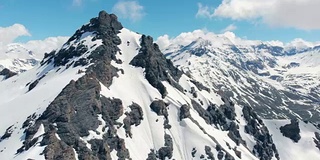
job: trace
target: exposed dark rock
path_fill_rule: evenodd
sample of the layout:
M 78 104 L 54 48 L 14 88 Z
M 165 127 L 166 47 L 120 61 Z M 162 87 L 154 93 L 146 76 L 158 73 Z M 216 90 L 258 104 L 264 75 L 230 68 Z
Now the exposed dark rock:
M 168 159 L 171 159 L 173 155 L 173 142 L 171 136 L 167 134 L 166 133 L 164 137 L 165 141 L 164 147 L 161 147 L 158 152 L 159 156 L 159 159 L 164 160 L 165 160 L 167 156 Z
M 45 74 L 43 75 L 31 83 L 30 84 L 28 90 L 29 91 L 30 91 L 36 87 L 40 80 L 44 78 L 46 75 Z
M 226 116 L 214 105 L 209 105 L 206 111 L 200 104 L 193 100 L 191 100 L 192 105 L 193 107 L 198 113 L 206 122 L 206 123 L 211 124 L 219 125 L 226 129 L 229 127 L 227 126 L 226 125 Z
M 96 64 L 90 66 L 87 71 L 87 74 L 97 78 L 97 79 L 107 87 L 109 87 L 112 83 L 112 81 L 113 77 L 118 76 L 117 71 L 118 73 L 118 69 L 111 65 L 106 62 L 108 61 L 102 61 L 95 63 Z
M 160 100 L 156 100 L 152 102 L 150 106 L 151 109 L 160 116 L 161 115 L 166 117 L 168 116 L 168 112 L 166 106 L 167 108 L 167 106 L 164 101 Z
M 218 160 L 222 160 L 224 156 L 224 153 L 221 151 L 219 151 L 217 155 Z
M 206 122 L 206 123 L 210 124 L 214 123 L 213 122 L 210 112 L 207 111 L 203 108 L 202 107 L 200 104 L 193 100 L 191 100 L 191 103 L 193 107 L 198 113 Z
M 172 158 L 172 151 L 170 147 L 161 147 L 158 152 L 159 156 L 159 159 L 161 160 L 165 160 L 167 156 L 168 159 L 170 159 Z
M 233 149 L 237 157 L 241 159 L 241 152 L 238 150 L 237 149 L 236 147 Z
M 110 150 L 109 146 L 108 146 L 107 142 L 104 141 L 99 139 L 93 139 L 88 142 L 91 144 L 91 149 L 93 153 L 93 155 L 99 159 L 111 159 Z
M 115 120 L 119 119 L 119 117 L 123 114 L 123 110 L 122 101 L 119 99 L 113 99 L 107 98 L 103 96 L 101 97 L 100 98 L 101 104 L 101 108 L 102 118 L 109 123 L 113 125 L 115 124 Z M 99 109 L 98 107 L 97 109 Z
M 36 113 L 31 114 L 33 115 L 28 116 L 25 122 L 23 123 L 22 128 L 24 128 L 28 127 L 34 122 L 37 117 Z
M 36 86 L 39 82 L 38 78 L 37 80 L 36 80 L 29 85 L 28 91 L 30 91 L 34 88 L 36 87 Z
M 164 122 L 163 126 L 164 124 L 164 129 L 170 129 L 172 127 L 169 123 L 169 119 L 167 118 L 165 118 Z
M 191 87 L 190 93 L 192 94 L 194 98 L 198 98 L 196 97 L 198 96 L 196 91 L 194 87 Z
M 216 147 L 216 151 L 221 151 L 222 150 L 222 146 L 219 144 L 217 144 Z
M 156 88 L 157 88 L 160 93 L 164 98 L 167 94 L 166 88 L 164 86 L 161 81 L 166 81 L 181 91 L 183 91 L 182 87 L 177 83 L 179 80 L 182 74 L 182 72 L 175 67 L 171 61 L 165 58 L 164 54 L 162 54 L 160 50 L 158 45 L 153 43 L 153 41 L 152 37 L 143 35 L 141 38 L 141 48 L 137 56 L 134 57 L 130 63 L 131 65 L 145 68 L 145 74 L 146 78 L 151 85 Z
M 13 131 L 13 125 L 9 127 L 8 127 L 3 135 L 1 136 L 0 141 L 1 143 L 1 141 L 10 137 Z
M 117 154 L 120 159 L 130 158 L 128 150 L 125 147 L 124 141 L 115 135 L 116 131 L 113 125 L 115 125 L 117 120 L 123 113 L 123 108 L 121 100 L 117 99 L 111 99 L 100 95 L 100 90 L 101 90 L 99 82 L 96 77 L 91 77 L 97 74 L 93 74 L 89 75 L 87 74 L 75 81 L 71 81 L 47 108 L 43 114 L 37 119 L 34 125 L 26 129 L 26 138 L 24 144 L 24 149 L 27 150 L 33 140 L 31 139 L 38 129 L 40 124 L 44 124 L 46 134 L 51 135 L 50 131 L 53 127 L 50 125 L 55 123 L 57 124 L 56 128 L 58 128 L 57 133 L 61 139 L 61 141 L 56 139 L 49 138 L 53 136 L 45 136 L 42 141 L 43 144 L 53 144 L 46 147 L 44 154 L 55 159 L 58 157 L 68 157 L 64 155 L 66 154 L 72 157 L 73 149 L 69 147 L 72 146 L 77 152 L 79 156 L 79 159 L 99 159 L 109 157 L 109 153 L 113 150 L 117 150 Z M 102 119 L 105 121 L 108 128 L 108 134 L 104 135 L 102 140 L 96 140 L 94 139 L 89 142 L 93 148 L 88 149 L 84 143 L 80 139 L 80 137 L 87 136 L 89 135 L 89 130 L 96 130 L 100 123 L 98 119 L 98 114 L 102 114 Z
M 180 119 L 181 120 L 185 118 L 187 118 L 191 116 L 190 113 L 190 106 L 189 106 L 185 104 L 181 106 L 180 109 L 179 117 Z
M 148 155 L 147 159 L 145 160 L 157 160 L 157 156 L 153 149 L 151 149 L 149 154 Z
M 133 104 L 129 106 L 131 110 L 132 111 L 128 114 L 130 114 L 131 122 L 132 122 L 131 125 L 135 124 L 133 125 L 138 126 L 141 122 L 143 119 L 143 113 L 142 109 L 138 104 L 134 103 Z
M 223 105 L 220 107 L 222 110 L 222 111 L 226 117 L 227 118 L 230 120 L 235 120 L 236 115 L 235 113 L 235 109 L 233 105 Z M 230 104 L 234 104 L 233 103 L 229 101 Z
M 301 138 L 300 134 L 299 121 L 296 119 L 292 119 L 290 124 L 286 124 L 285 126 L 281 126 L 280 128 L 280 132 L 284 135 L 283 136 L 287 137 L 291 139 L 295 142 L 297 143 Z
M 126 116 L 123 120 L 123 125 L 124 123 L 123 128 L 124 128 L 126 133 L 126 137 L 128 137 L 132 138 L 131 125 L 131 121 L 130 116 Z
M 167 146 L 173 149 L 173 142 L 171 136 L 167 134 L 166 133 L 164 137 L 165 139 L 165 146 Z
M 234 160 L 234 156 L 233 158 L 229 153 L 226 153 L 224 158 L 226 159 L 224 160 Z
M 237 145 L 240 145 L 240 143 L 244 145 L 245 147 L 246 145 L 246 144 L 244 140 L 242 138 L 239 131 L 239 126 L 236 126 L 238 125 L 234 122 L 230 122 L 228 135 L 232 141 L 233 140 Z
M 271 160 L 275 155 L 276 159 L 279 155 L 275 145 L 273 142 L 272 137 L 269 132 L 267 128 L 262 121 L 253 110 L 252 108 L 248 106 L 244 106 L 242 110 L 244 118 L 247 122 L 247 124 L 245 127 L 245 131 L 255 137 L 256 141 L 256 145 L 254 146 L 253 153 L 261 159 L 266 160 Z
M 128 149 L 125 147 L 125 143 L 123 139 L 117 138 L 119 139 L 118 141 L 118 145 L 116 149 L 117 151 L 117 155 L 119 160 L 131 159 L 129 153 Z
M 198 90 L 202 91 L 200 90 L 204 90 L 210 93 L 210 89 L 209 88 L 205 86 L 201 83 L 195 80 L 190 80 L 190 82 L 192 82 L 198 89 Z
M 196 152 L 197 152 L 196 148 L 193 148 L 191 153 L 192 157 L 195 157 Z
M 57 160 L 55 159 L 64 160 L 75 160 L 75 155 L 73 150 L 71 146 L 69 146 L 65 143 L 63 141 L 59 141 L 56 137 L 54 133 L 55 132 L 49 132 L 45 134 L 42 142 L 41 143 L 42 146 L 47 145 L 44 150 L 43 152 L 45 157 L 45 159 L 52 160 Z M 85 155 L 87 156 L 82 156 L 89 159 L 89 155 Z
M 118 22 L 116 15 L 106 13 L 105 11 L 101 11 L 98 17 L 91 19 L 89 24 L 83 26 L 78 30 L 75 33 L 67 42 L 65 45 L 67 46 L 74 42 L 80 42 L 82 35 L 87 32 L 90 32 L 96 36 L 91 40 L 93 41 L 96 39 L 102 39 L 103 45 L 99 46 L 92 52 L 88 58 L 81 58 L 74 62 L 70 62 L 74 57 L 78 57 L 82 55 L 88 51 L 88 48 L 84 45 L 80 43 L 78 46 L 72 46 L 64 48 L 60 50 L 56 53 L 51 53 L 46 55 L 46 61 L 41 63 L 49 63 L 53 60 L 54 66 L 60 66 L 65 65 L 69 63 L 67 67 L 73 64 L 73 67 L 80 66 L 84 66 L 93 63 L 85 72 L 92 77 L 95 77 L 103 84 L 108 87 L 111 85 L 113 76 L 117 76 L 118 69 L 111 65 L 110 64 L 112 60 L 118 61 L 117 60 L 115 55 L 120 49 L 117 47 L 121 42 L 120 38 L 116 35 L 120 32 L 119 30 L 123 28 L 120 22 Z
M 133 125 L 138 126 L 141 122 L 142 119 L 143 121 L 143 113 L 142 109 L 138 104 L 134 103 L 133 104 L 129 106 L 131 110 L 131 112 L 127 113 L 126 112 L 126 116 L 123 121 L 125 130 L 127 135 L 127 136 L 132 137 L 131 129 L 131 125 Z
M 44 56 L 44 57 L 40 63 L 41 66 L 45 65 L 43 64 L 47 64 L 51 63 L 53 58 L 56 51 L 54 50 L 49 53 L 45 53 Z
M 13 72 L 6 68 L 4 68 L 1 72 L 0 70 L 0 75 L 4 76 L 4 79 L 7 79 L 16 75 L 18 74 L 14 72 Z
M 320 150 L 320 134 L 317 132 L 315 132 L 315 138 L 313 138 L 314 140 L 314 142 L 317 148 Z
M 320 141 L 320 133 L 316 132 L 315 133 L 315 138 Z
M 207 156 L 207 159 L 212 160 L 216 159 L 214 157 L 214 155 L 211 150 L 211 147 L 207 146 L 205 146 L 205 152 Z
M 123 28 L 122 24 L 118 21 L 117 16 L 113 14 L 108 14 L 108 13 L 104 11 L 100 11 L 99 13 L 98 20 L 101 26 L 104 27 L 110 27 L 114 29 L 115 30 L 121 30 Z M 91 21 L 93 21 L 92 19 Z
M 291 63 L 285 66 L 283 66 L 283 68 L 287 68 L 288 69 L 298 67 L 300 66 L 300 63 L 292 62 Z

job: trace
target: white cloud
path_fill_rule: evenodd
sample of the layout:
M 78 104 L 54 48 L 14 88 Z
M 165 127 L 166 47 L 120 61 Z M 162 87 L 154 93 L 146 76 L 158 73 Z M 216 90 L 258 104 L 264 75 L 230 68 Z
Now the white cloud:
M 38 59 L 42 59 L 44 55 L 44 53 L 48 53 L 59 48 L 67 41 L 69 37 L 57 36 L 59 37 L 50 37 L 43 40 L 32 40 L 25 43 L 9 43 L 5 45 L 0 45 L 0 59 L 15 58 L 19 58 L 26 59 L 32 57 Z M 32 51 L 32 56 L 31 54 L 30 56 L 28 51 Z
M 5 45 L 12 42 L 17 38 L 21 36 L 31 36 L 31 35 L 25 27 L 26 26 L 24 26 L 20 24 L 14 24 L 14 25 L 7 27 L 0 27 L 0 45 Z
M 200 3 L 198 3 L 198 11 L 196 15 L 197 18 L 202 17 L 207 18 L 211 18 L 213 17 L 213 13 L 212 13 L 214 10 L 214 8 L 207 6 L 205 6 Z
M 22 45 L 29 50 L 33 51 L 34 55 L 35 53 L 36 58 L 40 58 L 39 59 L 43 58 L 44 53 L 49 52 L 56 49 L 60 48 L 69 38 L 69 37 L 62 36 L 58 36 L 56 37 L 49 37 L 43 40 L 32 40 L 25 43 L 21 43 L 21 45 Z
M 145 14 L 144 11 L 144 7 L 140 5 L 137 1 L 120 1 L 113 6 L 112 11 L 117 15 L 122 18 L 127 19 L 129 19 L 134 22 L 142 19 Z
M 171 43 L 168 35 L 166 33 L 165 35 L 158 37 L 156 41 L 155 41 L 159 46 L 160 50 L 162 50 L 168 47 L 170 44 Z
M 166 34 L 157 38 L 157 40 L 155 41 L 159 46 L 160 50 L 163 51 L 163 50 L 168 48 L 170 46 L 168 45 L 174 44 L 187 45 L 194 41 L 196 38 L 194 37 L 203 37 L 207 34 L 215 34 L 211 32 L 209 32 L 205 29 L 200 30 L 199 28 L 199 30 L 195 30 L 191 32 L 183 32 L 179 35 L 177 37 L 173 37 L 171 38 L 167 35 Z
M 60 47 L 61 46 L 67 41 L 69 37 L 64 37 L 60 36 L 56 37 L 50 37 L 43 40 L 32 40 L 25 43 L 14 43 L 15 39 L 21 36 L 31 36 L 26 27 L 21 24 L 14 24 L 14 25 L 7 27 L 0 27 L 0 58 L 6 57 L 5 53 L 9 51 L 16 44 L 20 46 L 22 46 L 27 49 L 33 51 L 35 59 L 36 58 L 41 59 L 43 56 L 45 52 L 49 52 Z M 10 57 L 20 57 L 29 56 L 27 55 L 19 55 L 24 53 L 9 53 L 12 54 L 17 54 L 15 55 L 10 55 Z
M 237 26 L 233 24 L 228 25 L 226 28 L 225 28 L 222 30 L 221 31 L 222 33 L 236 30 L 237 28 Z
M 198 13 L 195 15 L 198 17 L 202 17 L 211 18 L 216 17 L 229 18 L 235 20 L 240 20 L 261 21 L 271 26 L 278 27 L 291 27 L 299 29 L 307 30 L 320 29 L 320 17 L 318 16 L 320 13 L 319 7 L 320 5 L 320 0 L 254 0 L 223 0 L 221 4 L 215 9 L 211 7 L 198 4 Z

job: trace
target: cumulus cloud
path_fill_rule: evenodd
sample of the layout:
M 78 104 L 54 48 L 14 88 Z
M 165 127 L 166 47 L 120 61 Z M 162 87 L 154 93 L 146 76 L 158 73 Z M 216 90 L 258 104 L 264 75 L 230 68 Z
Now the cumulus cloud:
M 166 48 L 170 45 L 170 40 L 168 35 L 166 34 L 162 36 L 159 36 L 155 42 L 159 45 L 160 50 L 162 50 Z
M 261 0 L 223 0 L 221 4 L 216 8 L 214 8 L 200 4 L 198 4 L 198 11 L 196 15 L 198 17 L 202 17 L 211 18 L 216 17 L 229 18 L 235 20 L 240 20 L 261 21 L 271 26 L 278 27 L 291 27 L 299 29 L 308 30 L 320 29 L 320 16 L 319 18 L 320 11 L 317 6 L 320 6 L 320 1 L 316 0 L 267 0 L 269 1 Z
M 0 44 L 5 45 L 12 42 L 17 38 L 21 36 L 31 36 L 31 35 L 27 29 L 23 25 L 19 24 L 14 24 L 14 25 L 7 27 L 0 27 Z
M 69 37 L 57 36 L 59 37 L 50 37 L 43 40 L 32 40 L 25 43 L 11 43 L 4 45 L 0 45 L 0 59 L 15 58 L 23 58 L 21 59 L 27 58 L 25 59 L 32 57 L 38 59 L 42 59 L 44 55 L 44 53 L 48 53 L 59 48 L 67 41 Z M 30 55 L 28 51 L 32 51 L 32 55 Z
M 48 53 L 53 50 L 55 50 L 61 47 L 69 38 L 69 37 L 62 36 L 59 36 L 55 37 L 49 37 L 43 40 L 32 40 L 25 43 L 19 43 L 29 50 L 31 50 L 38 59 L 44 58 L 43 57 L 44 53 Z
M 15 46 L 17 45 L 22 46 L 27 49 L 32 51 L 34 53 L 34 57 L 40 59 L 42 58 L 45 52 L 49 52 L 60 47 L 61 46 L 67 41 L 69 37 L 57 36 L 59 37 L 50 37 L 43 40 L 32 40 L 25 43 L 14 43 L 15 39 L 21 36 L 31 36 L 26 27 L 21 24 L 14 24 L 14 25 L 7 27 L 0 27 L 0 57 L 6 57 L 5 54 Z M 20 54 L 24 54 L 22 53 L 9 53 L 12 54 L 18 54 L 16 55 L 10 55 L 10 57 L 23 57 L 27 55 L 17 55 Z
M 137 1 L 120 1 L 114 5 L 112 9 L 112 11 L 120 17 L 126 19 L 128 19 L 134 22 L 142 19 L 145 14 L 144 9 L 144 7 L 140 5 Z
M 213 13 L 214 9 L 215 8 L 211 7 L 201 4 L 203 3 L 198 3 L 198 11 L 196 15 L 197 18 L 203 17 L 204 18 L 210 18 L 214 17 Z
M 236 30 L 237 28 L 237 26 L 233 24 L 228 25 L 226 28 L 225 28 L 222 30 L 221 31 L 222 33 Z

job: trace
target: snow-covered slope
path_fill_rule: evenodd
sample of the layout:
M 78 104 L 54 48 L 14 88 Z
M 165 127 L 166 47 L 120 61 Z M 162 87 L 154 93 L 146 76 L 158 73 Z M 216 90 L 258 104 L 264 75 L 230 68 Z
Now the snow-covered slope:
M 286 120 L 264 120 L 264 122 L 269 129 L 275 143 L 278 148 L 279 153 L 283 153 L 284 154 L 280 154 L 280 158 L 283 159 L 306 159 L 315 160 L 320 159 L 319 148 L 315 148 L 315 140 L 317 140 L 315 133 L 320 131 L 312 125 L 309 124 L 304 122 L 299 122 L 299 127 L 301 131 L 300 136 L 301 134 L 301 138 L 298 143 L 293 143 L 295 142 L 290 139 L 284 139 L 282 133 L 281 135 L 280 127 L 290 123 L 290 121 Z M 290 152 L 294 150 L 296 152 Z
M 182 72 L 175 67 L 171 61 L 166 59 L 150 36 L 142 35 L 123 28 L 115 15 L 101 11 L 98 17 L 91 19 L 89 23 L 81 27 L 60 49 L 45 56 L 38 66 L 12 78 L 0 82 L 0 89 L 7 92 L 0 92 L 0 159 L 16 159 L 20 160 L 29 159 L 64 159 L 68 160 L 85 159 L 110 159 L 157 160 L 174 159 L 178 160 L 195 159 L 253 160 L 262 159 L 285 159 L 295 151 L 277 149 L 277 145 L 271 134 L 275 135 L 279 133 L 268 124 L 278 122 L 262 120 L 252 108 L 238 103 L 230 96 L 228 91 L 218 91 Z M 314 129 L 301 132 L 301 139 L 304 143 L 310 132 L 320 132 L 310 123 L 305 127 Z M 288 144 L 291 140 L 283 136 L 278 136 L 277 141 L 287 140 Z M 268 129 L 269 125 L 272 128 L 272 134 Z M 304 133 L 309 133 L 306 138 Z
M 218 35 L 211 33 L 206 33 L 200 30 L 189 33 L 185 33 L 175 38 L 170 40 L 171 43 L 164 51 L 168 58 L 172 59 L 174 64 L 186 72 L 190 72 L 195 79 L 218 91 L 222 90 L 232 92 L 232 96 L 238 103 L 254 107 L 259 114 L 265 118 L 282 118 L 295 117 L 305 120 L 310 120 L 316 122 L 320 121 L 319 112 L 319 102 L 320 96 L 319 92 L 320 82 L 319 58 L 320 54 L 319 48 L 317 43 L 311 43 L 300 40 L 287 44 L 276 42 L 269 42 L 245 40 L 238 38 L 232 33 L 228 33 Z M 188 42 L 182 41 L 185 38 Z

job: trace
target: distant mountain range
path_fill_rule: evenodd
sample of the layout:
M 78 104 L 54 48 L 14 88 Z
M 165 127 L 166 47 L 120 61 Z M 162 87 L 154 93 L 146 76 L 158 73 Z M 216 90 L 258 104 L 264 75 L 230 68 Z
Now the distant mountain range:
M 259 111 L 258 113 L 265 118 L 283 118 L 298 117 L 303 120 L 310 120 L 315 122 L 319 122 L 320 88 L 320 49 L 318 45 L 300 40 L 296 40 L 286 45 L 281 43 L 245 40 L 238 38 L 232 33 L 227 33 L 218 35 L 201 31 L 197 31 L 187 34 L 183 34 L 171 40 L 171 44 L 163 50 L 167 57 L 171 59 L 175 65 L 185 72 L 189 73 L 196 79 L 217 91 L 223 90 L 231 93 L 231 97 L 239 103 L 239 104 L 253 106 Z M 180 41 L 184 39 L 188 41 Z

